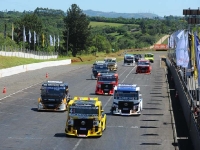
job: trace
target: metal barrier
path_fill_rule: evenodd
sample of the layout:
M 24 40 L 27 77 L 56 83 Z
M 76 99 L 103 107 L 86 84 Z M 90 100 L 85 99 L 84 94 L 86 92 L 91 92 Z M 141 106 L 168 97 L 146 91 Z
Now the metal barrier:
M 171 73 L 172 74 L 176 89 L 178 93 L 178 94 L 182 109 L 183 109 L 184 116 L 186 120 L 189 131 L 190 137 L 193 143 L 195 150 L 199 150 L 200 146 L 200 125 L 198 124 L 200 121 L 200 117 L 196 118 L 194 114 L 194 109 L 196 106 L 196 105 L 191 94 L 188 89 L 180 74 L 178 72 L 176 64 L 173 60 L 173 54 L 168 53 L 168 58 L 166 58 L 166 63 Z

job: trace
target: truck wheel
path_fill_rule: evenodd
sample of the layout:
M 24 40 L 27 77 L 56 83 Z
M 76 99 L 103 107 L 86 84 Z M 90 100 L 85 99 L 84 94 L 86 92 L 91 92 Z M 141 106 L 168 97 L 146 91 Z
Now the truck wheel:
M 106 129 L 106 119 L 105 121 L 105 127 L 103 131 L 107 130 Z

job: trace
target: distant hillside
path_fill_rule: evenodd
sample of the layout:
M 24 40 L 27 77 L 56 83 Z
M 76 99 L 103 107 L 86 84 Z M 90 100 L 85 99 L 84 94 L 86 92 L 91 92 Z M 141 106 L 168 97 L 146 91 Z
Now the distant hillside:
M 152 13 L 125 13 L 109 12 L 96 11 L 90 10 L 83 10 L 83 12 L 87 15 L 91 17 L 93 16 L 97 16 L 109 18 L 116 18 L 120 17 L 127 18 L 136 18 L 134 19 L 141 18 L 148 18 L 152 19 L 156 17 L 157 17 L 161 18 L 157 15 Z

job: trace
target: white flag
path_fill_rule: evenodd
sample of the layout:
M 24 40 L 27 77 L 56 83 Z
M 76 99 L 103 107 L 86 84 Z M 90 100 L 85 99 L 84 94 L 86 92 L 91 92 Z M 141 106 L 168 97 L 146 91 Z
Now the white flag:
M 55 38 L 55 34 L 54 37 L 53 46 L 55 46 L 56 39 Z
M 58 48 L 59 46 L 59 41 L 60 43 L 59 34 L 58 36 Z
M 26 38 L 25 27 L 23 25 L 23 42 L 26 42 Z
M 34 44 L 35 44 L 37 40 L 36 37 L 37 36 L 35 30 L 34 33 Z
M 187 37 L 188 31 L 185 36 L 184 30 L 180 32 L 177 35 L 177 42 L 176 53 L 176 57 L 177 65 L 186 68 L 188 67 L 189 59 L 188 48 L 187 50 L 188 43 L 188 39 Z
M 50 46 L 53 46 L 53 40 L 51 34 L 50 37 Z
M 169 42 L 169 47 L 173 49 L 174 47 L 174 43 L 175 45 L 174 40 L 174 35 L 170 35 Z
M 29 29 L 29 43 L 31 43 L 31 33 Z

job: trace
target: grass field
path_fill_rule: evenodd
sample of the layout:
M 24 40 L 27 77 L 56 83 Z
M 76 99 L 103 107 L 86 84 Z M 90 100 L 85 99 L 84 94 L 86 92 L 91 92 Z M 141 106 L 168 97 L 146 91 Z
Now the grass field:
M 117 61 L 119 61 L 123 60 L 124 54 L 124 50 L 121 50 L 115 53 L 105 54 L 107 53 L 98 53 L 96 56 L 92 55 L 79 55 L 76 57 L 59 57 L 58 59 L 42 60 L 30 59 L 24 58 L 12 57 L 4 56 L 0 56 L 0 69 L 10 68 L 11 67 L 28 64 L 37 63 L 47 61 L 55 61 L 59 60 L 70 59 L 72 60 L 72 64 L 76 65 L 87 64 L 91 64 L 98 60 L 104 60 L 105 57 L 113 57 L 117 58 Z M 143 54 L 147 52 L 154 52 L 156 51 L 146 50 L 137 51 L 135 50 L 127 50 L 127 53 L 130 54 Z
M 92 22 L 94 21 L 90 22 L 90 24 L 92 27 L 101 26 L 107 26 L 105 25 L 110 26 L 118 27 L 124 25 L 124 24 L 117 23 L 113 23 L 101 22 Z
M 48 61 L 54 61 L 67 59 L 67 57 L 64 57 L 56 59 L 52 59 L 44 60 L 25 58 L 16 57 L 4 56 L 0 56 L 0 69 L 3 69 L 12 67 L 22 65 L 28 64 L 37 63 Z

